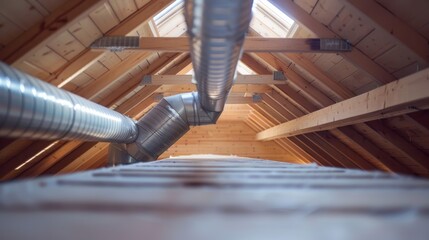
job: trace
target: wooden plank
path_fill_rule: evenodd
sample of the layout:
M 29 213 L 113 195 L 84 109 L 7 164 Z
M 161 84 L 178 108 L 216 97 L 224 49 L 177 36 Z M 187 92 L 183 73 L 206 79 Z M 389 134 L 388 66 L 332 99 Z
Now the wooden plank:
M 260 53 L 256 55 L 276 69 L 283 71 L 288 80 L 307 93 L 310 98 L 314 99 L 317 104 L 321 106 L 329 106 L 335 102 L 324 94 L 318 89 L 312 85 L 300 75 L 295 71 L 289 67 L 289 65 L 285 63 L 281 60 L 277 58 L 273 55 L 269 53 Z
M 332 163 L 336 166 L 340 166 L 348 168 L 354 168 L 358 167 L 351 161 L 339 152 L 334 143 L 332 147 L 324 138 L 323 138 L 318 134 L 311 134 L 306 136 L 310 141 L 316 143 L 319 148 L 323 151 L 330 156 L 325 156 L 325 158 L 331 159 L 328 161 Z M 282 118 L 281 122 L 289 121 L 295 118 L 292 114 L 286 111 L 282 104 L 274 101 L 266 95 L 263 95 L 263 99 L 265 103 L 266 103 L 272 108 L 279 113 Z M 274 117 L 275 115 L 270 114 Z
M 122 77 L 128 73 L 129 69 L 139 64 L 145 60 L 149 53 L 143 52 L 141 53 L 137 53 L 133 54 L 127 58 L 123 61 L 119 63 L 112 69 L 103 73 L 100 77 L 95 77 L 95 80 L 90 83 L 84 88 L 76 93 L 76 94 L 89 99 L 93 98 L 105 88 L 116 80 Z
M 47 43 L 51 39 L 63 32 L 57 29 L 66 29 L 76 23 L 80 17 L 86 15 L 102 4 L 104 1 L 96 0 L 90 0 L 86 1 L 82 0 L 71 0 L 73 1 L 68 1 L 42 20 L 43 25 L 35 25 L 26 31 L 17 39 L 6 46 L 0 53 L 0 59 L 5 62 L 11 65 L 26 57 L 34 49 Z
M 47 174 L 52 175 L 58 173 L 62 169 L 67 166 L 71 163 L 77 158 L 87 151 L 95 145 L 98 143 L 92 142 L 85 142 L 65 156 L 58 161 L 52 166 L 43 172 L 43 174 Z
M 86 17 L 78 21 L 74 24 L 69 27 L 68 29 L 70 33 L 82 43 L 85 47 L 89 47 L 89 45 L 97 39 L 101 37 L 103 33 L 102 33 L 89 16 Z
M 53 50 L 64 58 L 68 60 L 70 60 L 77 56 L 81 52 L 85 49 L 85 46 L 80 43 L 76 38 L 67 31 L 65 31 L 56 37 L 51 40 L 47 42 L 47 46 Z
M 36 164 L 30 168 L 20 174 L 19 177 L 35 177 L 40 175 L 45 171 L 54 165 L 61 159 L 66 156 L 82 144 L 82 142 L 76 141 L 70 141 L 63 146 L 52 153 L 41 160 Z
M 157 1 L 152 1 L 140 9 L 135 12 L 119 24 L 114 27 L 106 32 L 107 35 L 126 35 L 130 33 L 135 31 L 140 26 L 146 22 L 151 18 L 157 13 L 170 4 L 173 0 L 159 0 Z M 52 76 L 48 81 L 53 83 L 58 86 L 63 86 L 72 80 L 76 76 L 80 73 L 85 70 L 98 59 L 102 58 L 103 52 L 94 52 L 87 50 L 81 54 L 65 65 Z
M 94 11 L 93 11 L 88 15 L 91 19 L 101 31 L 102 33 L 106 33 L 110 30 L 120 22 L 118 18 L 113 10 L 111 5 L 107 2 L 105 2 L 105 3 Z
M 425 69 L 417 73 L 378 88 L 369 92 L 335 104 L 284 124 L 279 125 L 273 128 L 258 133 L 257 138 L 260 140 L 267 140 L 311 132 L 331 129 L 356 123 L 360 123 L 372 120 L 395 116 L 423 109 L 429 108 L 429 92 L 426 91 L 429 89 L 429 80 L 428 82 L 429 69 Z
M 404 22 L 390 12 L 374 0 L 367 1 L 351 0 L 345 1 L 347 5 L 352 7 L 364 14 L 376 24 L 383 29 L 385 33 L 391 35 L 401 44 L 409 49 L 422 59 L 424 62 L 429 63 L 429 45 L 426 39 L 416 31 Z
M 8 19 L 13 22 L 13 24 L 17 26 L 22 29 L 27 30 L 35 24 L 40 22 L 43 18 L 43 16 L 33 5 L 26 1 L 15 1 L 13 4 L 1 3 L 0 10 L 0 15 L 2 15 Z
M 381 136 L 387 139 L 390 144 L 397 149 L 404 155 L 408 158 L 408 162 L 416 166 L 414 172 L 419 172 L 424 176 L 429 176 L 429 155 L 426 154 L 411 143 L 403 138 L 397 133 L 388 127 L 380 121 L 373 121 L 366 124 L 375 132 Z
M 123 0 L 119 1 L 113 0 L 109 0 L 109 2 L 120 21 L 124 20 L 127 17 L 137 10 L 137 7 L 134 1 L 135 0 Z
M 211 239 L 227 239 L 233 237 L 241 239 L 282 239 L 286 231 L 290 237 L 306 240 L 324 237 L 334 240 L 340 227 L 342 239 L 354 239 L 357 234 L 366 236 L 370 239 L 378 238 L 381 228 L 397 239 L 426 239 L 429 220 L 426 213 L 429 205 L 428 181 L 398 175 L 321 167 L 313 165 L 300 165 L 226 156 L 189 156 L 142 164 L 112 168 L 55 177 L 4 184 L 0 188 L 2 195 L 0 219 L 2 223 L 0 230 L 7 239 L 24 239 L 30 236 L 35 239 L 63 239 L 84 238 L 89 235 L 94 239 L 116 239 L 127 236 L 131 239 L 138 239 L 142 236 L 185 236 L 191 240 L 201 236 L 201 231 Z M 306 219 L 305 227 L 295 220 L 304 215 Z M 125 218 L 132 220 L 125 225 L 117 224 Z M 86 228 L 81 227 L 83 217 Z M 210 222 L 211 228 L 204 228 Z M 153 226 L 164 225 L 162 229 Z
M 3 50 L 5 47 L 7 45 L 13 40 L 21 34 L 22 34 L 23 30 L 13 23 L 8 19 L 2 15 L 0 13 L 0 25 L 2 26 L 0 29 L 0 50 L 4 51 Z
M 302 55 L 298 54 L 286 54 L 286 57 L 290 59 L 290 60 L 298 65 L 303 68 L 317 79 L 321 83 L 332 91 L 339 97 L 343 99 L 346 99 L 354 96 L 354 93 L 342 85 L 335 81 L 330 77 L 323 71 L 317 67 L 309 60 Z
M 146 75 L 143 80 L 143 84 L 148 85 L 162 85 L 167 84 L 165 85 L 189 84 L 193 84 L 192 80 L 194 76 L 190 75 Z M 287 79 L 282 79 L 276 80 L 273 75 L 238 75 L 233 84 L 285 84 Z
M 297 5 L 291 0 L 279 1 L 281 0 L 273 0 L 272 3 L 289 16 L 299 22 L 304 26 L 321 38 L 331 38 L 340 37 L 326 26 L 319 22 Z M 359 50 L 354 47 L 351 52 L 344 53 L 340 53 L 341 55 L 363 71 L 374 77 L 379 82 L 384 84 L 395 80 L 395 77 L 384 69 L 379 65 L 373 61 Z
M 372 164 L 386 171 L 390 172 L 394 171 L 400 173 L 413 174 L 413 171 L 395 159 L 385 152 L 381 150 L 366 138 L 359 133 L 355 131 L 351 128 L 345 127 L 338 128 L 332 131 L 336 134 L 342 135 L 348 138 L 349 140 L 354 142 L 360 146 L 362 150 L 367 152 L 375 158 L 370 160 L 372 160 Z
M 389 155 L 380 149 L 372 143 L 368 143 L 367 141 L 362 138 L 359 138 L 360 134 L 356 132 L 357 131 L 350 127 L 344 127 L 339 130 L 331 131 L 335 136 L 339 135 L 334 133 L 338 132 L 341 137 L 346 136 L 348 145 L 361 154 L 365 154 L 365 159 L 370 159 L 372 164 L 382 170 L 389 171 L 389 168 L 385 166 L 390 164 L 385 162 L 379 157 Z M 315 111 L 320 108 L 315 106 L 305 98 L 298 94 L 297 94 L 295 90 L 291 88 L 286 85 L 279 85 L 274 87 L 282 96 L 288 99 L 292 102 L 304 112 L 302 113 L 309 113 Z M 262 65 L 255 61 L 253 62 L 251 58 L 247 58 L 246 61 L 249 61 L 256 72 L 265 74 L 270 71 L 260 66 Z M 298 116 L 303 116 L 297 111 L 292 111 Z M 404 167 L 404 171 L 411 173 L 412 171 Z M 355 136 L 359 140 L 351 139 L 351 136 Z M 311 148 L 307 148 L 307 151 L 311 151 Z M 347 135 L 344 131 L 348 130 Z M 398 167 L 393 165 L 392 168 Z M 392 161 L 396 161 L 393 158 Z
M 271 38 L 249 37 L 244 40 L 243 51 L 248 52 L 339 52 L 350 51 L 351 47 L 346 40 L 336 39 L 309 39 L 305 38 L 301 39 L 295 38 Z M 134 37 L 102 37 L 91 45 L 91 48 L 97 50 L 104 50 L 110 47 L 118 47 L 125 50 L 142 50 L 151 51 L 182 52 L 186 52 L 190 50 L 189 41 L 189 37 L 140 37 L 138 45 L 130 44 L 130 40 Z
M 293 137 L 288 139 L 292 141 L 309 154 L 310 154 L 315 161 L 320 164 L 326 166 L 333 166 L 332 162 L 320 154 L 321 149 L 320 149 L 315 145 L 313 143 L 307 136 L 303 136 L 305 137 L 301 138 Z M 260 104 L 256 104 L 251 107 L 256 110 L 259 114 L 263 116 L 261 119 L 264 123 L 269 125 L 263 128 L 265 129 L 271 127 L 274 125 L 285 121 L 284 117 L 277 114 L 271 109 L 266 106 Z
M 57 142 L 47 141 L 42 141 L 38 140 L 40 141 L 35 142 L 32 146 L 25 151 L 22 152 L 16 156 L 14 156 L 13 160 L 10 159 L 2 164 L 0 169 L 0 173 L 1 179 L 6 180 L 9 176 L 6 175 L 14 172 L 16 168 L 25 167 L 26 164 L 32 164 L 32 160 L 37 161 L 49 154 L 50 149 L 54 148 L 57 145 L 62 143 Z

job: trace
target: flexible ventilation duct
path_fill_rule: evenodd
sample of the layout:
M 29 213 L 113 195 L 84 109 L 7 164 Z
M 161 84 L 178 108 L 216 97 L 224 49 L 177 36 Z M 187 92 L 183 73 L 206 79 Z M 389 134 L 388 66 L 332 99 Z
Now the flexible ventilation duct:
M 20 72 L 0 62 L 0 136 L 7 137 L 43 139 L 73 139 L 87 141 L 105 141 L 123 143 L 133 143 L 137 136 L 137 128 L 132 119 L 121 114 L 68 92 L 55 87 L 47 83 Z

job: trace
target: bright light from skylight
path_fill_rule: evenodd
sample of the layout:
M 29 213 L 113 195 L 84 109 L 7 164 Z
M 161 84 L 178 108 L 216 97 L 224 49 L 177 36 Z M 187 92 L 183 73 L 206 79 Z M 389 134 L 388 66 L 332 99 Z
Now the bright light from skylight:
M 253 18 L 250 27 L 259 35 L 263 37 L 291 37 L 294 33 L 297 26 L 293 19 L 292 19 L 267 0 L 254 0 L 253 11 Z
M 281 20 L 281 22 L 286 23 L 290 27 L 294 22 L 294 20 L 289 17 L 275 6 L 272 4 L 267 0 L 254 0 L 254 5 L 257 4 L 263 5 L 264 6 L 268 9 L 269 9 L 272 15 L 279 20 Z
M 175 10 L 179 8 L 182 8 L 184 4 L 184 1 L 182 0 L 177 0 L 175 1 L 153 17 L 154 22 L 157 24 L 158 24 L 167 18 Z

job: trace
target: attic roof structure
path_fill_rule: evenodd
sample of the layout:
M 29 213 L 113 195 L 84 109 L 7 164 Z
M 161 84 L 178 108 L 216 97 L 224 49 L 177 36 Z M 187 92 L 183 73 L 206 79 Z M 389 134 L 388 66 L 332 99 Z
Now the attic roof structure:
M 322 166 L 394 172 L 429 177 L 429 81 L 429 24 L 429 1 L 373 0 L 366 1 L 352 0 L 254 0 L 253 16 L 244 46 L 244 51 L 237 68 L 237 79 L 230 93 L 225 108 L 216 125 L 194 127 L 159 157 L 162 158 L 192 154 L 218 154 L 267 159 L 300 164 L 316 163 Z M 182 1 L 162 0 L 19 0 L 0 2 L 0 60 L 25 73 L 135 119 L 139 119 L 164 97 L 197 90 L 192 80 L 193 70 Z M 5 138 L 0 139 L 0 176 L 2 180 L 76 172 L 105 166 L 108 153 L 108 142 L 53 141 Z M 136 37 L 140 44 L 135 48 L 95 48 L 93 44 L 104 36 Z M 348 41 L 351 47 L 350 51 L 324 51 L 311 45 L 311 41 L 321 42 L 324 38 Z

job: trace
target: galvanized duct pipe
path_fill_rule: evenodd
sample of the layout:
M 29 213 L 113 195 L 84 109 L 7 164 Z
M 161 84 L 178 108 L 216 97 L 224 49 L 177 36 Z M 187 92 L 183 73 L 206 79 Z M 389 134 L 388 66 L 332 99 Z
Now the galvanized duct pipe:
M 201 106 L 197 93 L 185 93 L 164 98 L 152 109 L 147 113 L 136 123 L 140 133 L 135 142 L 130 144 L 111 144 L 109 151 L 109 165 L 115 165 L 128 164 L 141 161 L 146 161 L 155 160 L 189 130 L 191 126 L 214 124 L 217 120 L 221 113 L 219 112 L 211 112 L 204 110 Z
M 251 11 L 253 0 L 187 0 L 185 4 L 185 16 L 191 43 L 191 56 L 197 84 L 198 94 L 194 93 L 182 94 L 165 98 L 142 118 L 137 123 L 140 133 L 135 143 L 129 144 L 110 144 L 109 163 L 113 165 L 126 164 L 141 161 L 154 160 L 172 145 L 189 130 L 189 126 L 214 124 L 222 112 L 235 77 L 237 64 L 241 54 L 245 36 L 251 19 Z
M 0 136 L 5 137 L 27 138 L 40 139 L 73 139 L 87 141 L 104 141 L 124 143 L 133 143 L 137 136 L 137 128 L 133 120 L 119 113 L 87 100 L 83 98 L 53 86 L 47 83 L 25 74 L 0 62 Z
M 251 19 L 251 12 L 253 0 L 187 0 L 185 4 L 185 17 L 190 38 L 191 44 L 191 54 L 197 87 L 201 103 L 204 109 L 211 111 L 222 112 L 229 92 L 232 86 L 236 72 L 236 68 L 242 52 L 242 48 L 247 30 Z
M 251 18 L 252 0 L 187 0 L 186 5 L 186 17 L 192 46 L 191 53 L 199 93 L 190 93 L 177 95 L 165 98 L 155 107 L 136 123 L 129 118 L 123 115 L 19 72 L 3 64 L 0 64 L 0 136 L 33 138 L 42 139 L 75 139 L 87 141 L 111 141 L 109 160 L 112 165 L 143 161 L 154 160 L 189 130 L 189 126 L 212 124 L 216 122 L 222 111 L 235 77 L 237 64 L 240 57 L 245 35 Z

